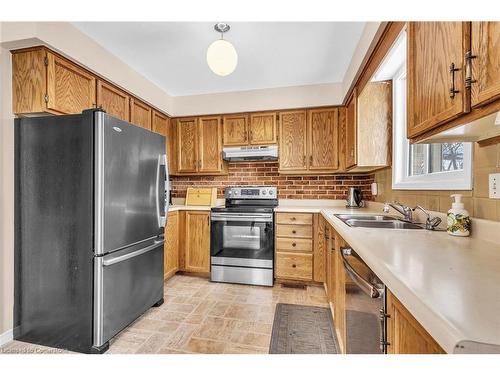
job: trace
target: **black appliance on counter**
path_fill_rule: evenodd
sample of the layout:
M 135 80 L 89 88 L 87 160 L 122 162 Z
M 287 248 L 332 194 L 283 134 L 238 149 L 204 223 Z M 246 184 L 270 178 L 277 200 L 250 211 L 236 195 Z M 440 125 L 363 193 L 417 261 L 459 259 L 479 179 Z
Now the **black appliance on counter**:
M 277 187 L 247 186 L 245 187 L 230 187 L 225 189 L 225 207 L 215 207 L 211 209 L 211 281 L 236 283 L 269 286 L 273 286 L 274 248 L 274 209 L 278 204 Z

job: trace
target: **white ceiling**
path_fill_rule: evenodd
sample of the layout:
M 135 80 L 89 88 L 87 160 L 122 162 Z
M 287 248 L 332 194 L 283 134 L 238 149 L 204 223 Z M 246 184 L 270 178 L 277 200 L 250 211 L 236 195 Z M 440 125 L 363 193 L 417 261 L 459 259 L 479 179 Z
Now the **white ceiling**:
M 179 96 L 270 88 L 329 83 L 341 83 L 364 28 L 365 22 L 228 22 L 232 28 L 225 36 L 235 47 L 238 53 L 238 66 L 230 76 L 220 77 L 211 72 L 206 62 L 206 50 L 210 43 L 219 38 L 219 34 L 213 30 L 214 23 L 200 22 L 78 22 L 73 24 L 140 73 L 166 91 L 170 95 Z

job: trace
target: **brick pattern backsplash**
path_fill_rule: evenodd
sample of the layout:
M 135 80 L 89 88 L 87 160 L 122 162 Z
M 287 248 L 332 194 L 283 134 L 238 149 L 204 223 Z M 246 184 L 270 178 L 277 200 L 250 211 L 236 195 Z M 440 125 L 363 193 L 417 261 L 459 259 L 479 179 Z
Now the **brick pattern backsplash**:
M 228 175 L 218 176 L 172 176 L 172 198 L 185 198 L 188 187 L 217 187 L 219 198 L 223 198 L 224 188 L 228 186 L 241 186 L 256 185 L 277 186 L 279 198 L 284 199 L 346 199 L 349 186 L 361 187 L 364 200 L 372 200 L 370 183 L 374 182 L 374 174 L 353 174 L 317 175 L 279 175 L 277 162 L 253 162 L 249 163 L 239 162 L 230 162 L 228 166 Z

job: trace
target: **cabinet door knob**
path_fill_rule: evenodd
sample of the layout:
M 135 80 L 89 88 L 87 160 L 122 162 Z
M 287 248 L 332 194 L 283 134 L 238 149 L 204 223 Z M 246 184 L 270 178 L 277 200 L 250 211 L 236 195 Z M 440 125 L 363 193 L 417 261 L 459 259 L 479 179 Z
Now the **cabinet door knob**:
M 296 217 L 292 217 L 291 220 L 294 221 L 296 220 Z
M 296 242 L 292 243 L 292 247 L 296 247 L 296 243 L 294 243 Z
M 292 268 L 296 268 L 296 264 L 292 264 Z
M 292 230 L 292 234 L 296 234 L 296 230 Z

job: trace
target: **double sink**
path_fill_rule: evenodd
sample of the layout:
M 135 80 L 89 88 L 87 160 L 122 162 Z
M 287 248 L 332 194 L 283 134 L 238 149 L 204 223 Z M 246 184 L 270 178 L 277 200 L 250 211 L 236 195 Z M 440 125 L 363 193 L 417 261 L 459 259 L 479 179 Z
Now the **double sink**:
M 354 227 L 374 228 L 393 229 L 424 229 L 425 227 L 421 224 L 408 222 L 393 216 L 380 215 L 356 214 L 336 214 L 335 216 L 337 217 L 349 226 Z

